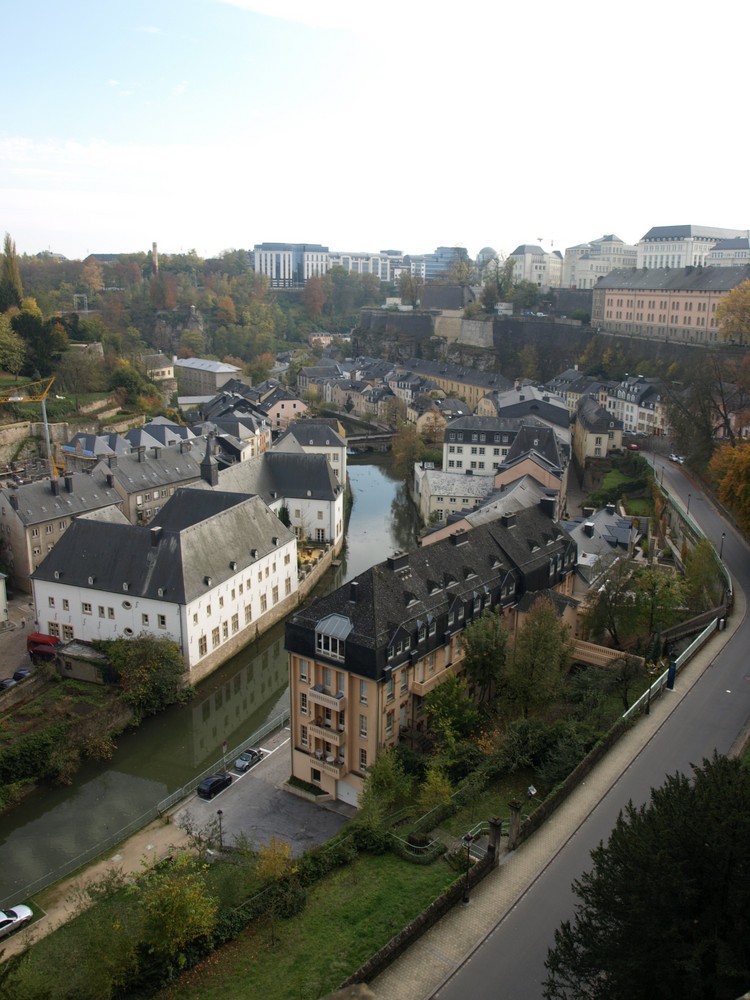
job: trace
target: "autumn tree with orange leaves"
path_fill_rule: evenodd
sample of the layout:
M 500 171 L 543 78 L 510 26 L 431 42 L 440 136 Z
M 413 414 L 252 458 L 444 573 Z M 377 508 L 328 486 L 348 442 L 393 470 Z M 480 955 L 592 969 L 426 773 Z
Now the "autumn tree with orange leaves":
M 720 501 L 736 516 L 740 525 L 744 531 L 750 531 L 750 443 L 742 443 L 735 446 L 727 444 L 721 446 L 715 453 L 710 461 L 709 468 L 717 484 L 717 490 Z

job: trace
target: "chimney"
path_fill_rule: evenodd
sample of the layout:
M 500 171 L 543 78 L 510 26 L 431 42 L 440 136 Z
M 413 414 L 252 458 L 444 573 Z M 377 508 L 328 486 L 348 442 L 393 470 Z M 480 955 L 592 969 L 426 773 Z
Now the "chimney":
M 18 512 L 18 499 L 17 495 L 13 494 L 9 494 L 8 499 L 12 509 Z
M 146 457 L 144 452 L 146 451 L 145 446 L 142 445 L 137 448 L 138 460 L 139 464 L 140 463 L 144 462 Z
M 608 515 L 613 516 L 616 510 L 615 504 L 612 503 L 608 503 L 605 508 Z
M 449 536 L 451 541 L 451 544 L 455 546 L 459 546 L 464 544 L 468 541 L 468 537 L 466 531 L 462 529 L 460 529 Z
M 108 458 L 109 469 L 116 469 L 118 460 L 116 455 L 112 454 Z
M 60 482 L 59 478 L 54 478 L 50 480 L 51 490 L 52 494 L 59 497 L 60 491 Z
M 510 528 L 516 526 L 516 514 L 507 513 L 502 515 L 500 519 L 501 525 L 505 528 Z
M 110 473 L 106 474 L 106 479 L 108 488 L 113 488 L 114 486 L 114 476 Z
M 161 451 L 161 447 L 155 445 L 152 449 L 154 459 L 158 460 L 160 457 Z
M 158 546 L 163 530 L 161 526 L 151 527 L 150 532 L 151 546 L 154 547 Z
M 67 472 L 64 477 L 65 481 L 65 488 L 68 493 L 73 493 L 73 475 Z
M 396 571 L 404 568 L 408 565 L 409 557 L 407 553 L 397 553 L 388 557 L 387 562 L 389 569 Z
M 583 530 L 587 537 L 593 537 L 594 531 L 594 524 L 590 521 L 586 521 L 583 526 Z
M 349 595 L 349 599 L 350 603 L 357 603 L 358 597 L 358 587 L 359 585 L 357 581 L 351 581 L 350 584 Z
M 554 496 L 545 496 L 540 498 L 539 505 L 540 510 L 547 516 L 554 520 L 556 504 L 556 500 Z

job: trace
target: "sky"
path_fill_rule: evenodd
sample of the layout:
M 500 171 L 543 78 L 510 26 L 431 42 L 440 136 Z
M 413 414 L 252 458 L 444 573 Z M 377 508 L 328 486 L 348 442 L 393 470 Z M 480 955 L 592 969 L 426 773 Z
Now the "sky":
M 49 250 L 69 257 L 150 250 L 153 241 L 166 255 L 195 249 L 203 258 L 265 242 L 319 242 L 334 251 L 427 253 L 439 246 L 464 246 L 473 258 L 486 245 L 506 254 L 523 242 L 558 251 L 611 233 L 634 244 L 653 226 L 690 224 L 741 229 L 750 227 L 747 203 L 747 8 L 744 0 L 716 0 L 707 6 L 662 0 L 537 0 L 533 3 L 492 0 L 281 0 L 26 0 L 5 5 L 2 13 L 4 100 L 0 121 L 0 234 L 9 233 L 21 255 Z

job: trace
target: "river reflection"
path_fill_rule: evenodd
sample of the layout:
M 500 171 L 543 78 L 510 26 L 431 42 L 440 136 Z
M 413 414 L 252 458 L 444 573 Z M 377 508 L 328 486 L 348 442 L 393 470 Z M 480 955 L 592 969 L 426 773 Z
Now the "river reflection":
M 138 729 L 123 735 L 110 763 L 87 763 L 76 775 L 73 786 L 38 790 L 17 807 L 0 818 L 0 841 L 3 863 L 0 867 L 0 896 L 2 900 L 114 834 L 198 774 L 221 761 L 224 741 L 230 751 L 250 739 L 253 733 L 288 709 L 288 681 L 283 622 L 256 640 L 198 686 L 197 695 L 185 706 L 178 706 L 149 719 Z M 347 529 L 347 541 L 339 564 L 320 585 L 319 593 L 336 588 L 396 551 L 416 547 L 417 516 L 403 486 L 390 472 L 390 456 L 368 456 L 366 460 L 354 459 L 348 467 L 354 501 Z

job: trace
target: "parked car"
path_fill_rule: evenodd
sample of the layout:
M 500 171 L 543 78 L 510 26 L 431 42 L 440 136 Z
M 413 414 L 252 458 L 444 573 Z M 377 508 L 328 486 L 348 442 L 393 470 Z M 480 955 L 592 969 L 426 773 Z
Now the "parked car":
M 199 797 L 209 800 L 212 799 L 232 783 L 232 775 L 228 773 L 222 774 L 211 775 L 204 779 L 197 787 L 197 793 Z
M 627 450 L 636 451 L 640 451 L 640 447 L 637 443 L 633 442 L 627 444 Z
M 249 748 L 243 751 L 237 759 L 234 764 L 235 769 L 241 772 L 245 772 L 261 760 L 264 755 L 260 749 L 256 748 Z
M 24 926 L 31 921 L 33 917 L 33 913 L 32 909 L 24 905 L 18 905 L 4 911 L 0 911 L 0 938 L 10 934 Z
M 685 458 L 684 456 L 681 456 L 675 453 L 670 453 L 668 457 L 670 461 L 680 464 L 684 464 Z
M 0 679 L 0 691 L 8 689 L 16 685 L 17 681 L 12 678 L 6 678 L 4 679 Z
M 13 680 L 19 682 L 29 677 L 33 672 L 32 668 L 26 667 L 21 667 L 14 672 L 13 676 Z

